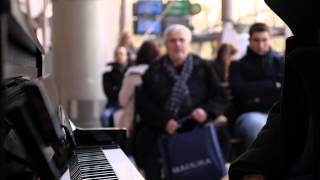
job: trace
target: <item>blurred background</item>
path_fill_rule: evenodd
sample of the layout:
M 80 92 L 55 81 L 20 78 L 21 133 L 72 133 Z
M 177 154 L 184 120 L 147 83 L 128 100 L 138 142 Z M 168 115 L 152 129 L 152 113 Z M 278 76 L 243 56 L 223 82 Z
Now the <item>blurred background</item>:
M 246 49 L 248 37 L 247 31 L 249 26 L 255 22 L 263 22 L 272 27 L 273 41 L 273 48 L 278 51 L 284 53 L 285 38 L 292 34 L 287 27 L 267 6 L 262 0 L 135 0 L 81 0 L 77 1 L 71 0 L 19 0 L 19 6 L 22 12 L 31 23 L 33 30 L 44 49 L 43 76 L 53 74 L 58 86 L 58 90 L 61 95 L 60 100 L 66 108 L 68 113 L 77 125 L 83 127 L 94 127 L 99 126 L 99 117 L 106 101 L 102 88 L 101 76 L 105 69 L 105 65 L 113 60 L 113 52 L 119 41 L 121 34 L 125 32 L 130 35 L 129 40 L 136 49 L 144 40 L 152 38 L 162 42 L 162 34 L 165 27 L 171 24 L 178 23 L 186 25 L 192 30 L 193 34 L 192 50 L 207 60 L 215 59 L 217 49 L 220 43 L 225 42 L 232 43 L 240 50 L 236 57 L 241 57 Z

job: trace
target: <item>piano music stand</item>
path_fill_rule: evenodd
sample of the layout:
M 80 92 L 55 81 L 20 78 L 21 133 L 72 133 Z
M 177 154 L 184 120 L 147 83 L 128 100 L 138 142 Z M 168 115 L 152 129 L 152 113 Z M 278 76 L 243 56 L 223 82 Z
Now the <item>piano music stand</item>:
M 4 118 L 5 112 L 4 107 L 5 109 L 6 104 L 4 104 L 4 78 L 16 76 L 24 76 L 37 77 L 41 76 L 42 72 L 42 55 L 43 49 L 39 43 L 35 38 L 35 34 L 30 28 L 30 24 L 21 12 L 19 8 L 17 0 L 1 0 L 0 3 L 0 118 L 1 116 L 0 123 L 0 179 L 5 179 L 8 174 L 8 168 L 6 162 L 9 158 L 4 155 L 5 151 L 3 146 L 6 135 L 5 132 L 6 132 Z M 8 70 L 4 72 L 4 67 L 10 64 L 13 70 L 13 71 Z M 23 68 L 27 65 L 29 69 L 27 70 Z

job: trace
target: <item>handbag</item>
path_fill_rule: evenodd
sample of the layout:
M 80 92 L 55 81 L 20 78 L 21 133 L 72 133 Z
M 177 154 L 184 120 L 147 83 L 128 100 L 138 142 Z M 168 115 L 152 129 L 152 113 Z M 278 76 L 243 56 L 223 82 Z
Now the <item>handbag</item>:
M 162 137 L 160 141 L 160 151 L 161 159 L 165 172 L 167 180 L 194 180 L 197 178 L 201 178 L 201 180 L 219 180 L 227 174 L 224 160 L 222 155 L 214 126 L 211 123 L 211 125 L 200 127 L 195 127 L 193 130 L 181 133 L 175 133 L 175 134 Z

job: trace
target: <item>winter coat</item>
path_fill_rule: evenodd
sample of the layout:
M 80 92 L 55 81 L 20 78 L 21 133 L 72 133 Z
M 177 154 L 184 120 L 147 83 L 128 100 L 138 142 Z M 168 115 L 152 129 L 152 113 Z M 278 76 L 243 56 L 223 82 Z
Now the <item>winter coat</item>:
M 159 158 L 159 146 L 158 148 L 159 139 L 165 132 L 165 128 L 166 124 L 172 117 L 167 113 L 165 109 L 167 101 L 170 96 L 171 91 L 174 82 L 167 72 L 164 68 L 164 59 L 169 57 L 165 55 L 149 67 L 149 68 L 143 76 L 143 82 L 137 97 L 137 107 L 138 113 L 141 118 L 141 120 L 137 128 L 135 144 L 136 152 L 136 160 L 138 164 L 143 164 L 144 161 L 148 161 L 148 158 Z M 193 54 L 193 69 L 187 83 L 191 96 L 191 103 L 184 103 L 181 108 L 181 110 L 178 114 L 178 118 L 190 115 L 193 110 L 199 107 L 204 109 L 208 115 L 208 119 L 214 119 L 223 113 L 227 104 L 227 96 L 223 88 L 220 86 L 219 81 L 211 66 L 199 57 Z M 197 124 L 193 119 L 184 125 L 185 129 L 189 129 L 193 127 Z
M 281 101 L 275 105 L 269 113 L 268 119 L 267 123 L 258 136 L 256 140 L 250 148 L 236 160 L 232 164 L 229 172 L 230 180 L 242 180 L 243 175 L 254 174 L 261 174 L 267 177 L 267 179 L 277 180 L 290 179 L 304 180 L 319 179 L 320 151 L 320 139 L 319 106 L 320 98 L 318 85 L 313 83 L 319 82 L 319 76 L 315 76 L 318 71 L 318 67 L 314 64 L 319 64 L 320 48 L 312 47 L 304 47 L 304 45 L 296 41 L 295 37 L 292 37 L 287 40 L 287 46 L 291 49 L 286 58 L 286 71 L 284 81 Z
M 283 79 L 284 71 L 284 59 L 271 50 L 268 53 L 262 56 L 257 54 L 248 47 L 247 54 L 243 58 L 238 61 L 232 62 L 230 66 L 229 82 L 236 107 L 239 111 L 241 113 L 252 111 L 267 112 L 271 108 L 272 104 L 279 100 L 280 96 L 281 88 L 281 84 Z
M 103 74 L 103 88 L 104 92 L 107 97 L 107 102 L 108 100 L 107 106 L 118 105 L 118 95 L 121 87 L 122 81 L 124 77 L 124 73 L 125 73 L 128 67 L 128 65 L 122 65 L 118 63 L 114 62 L 107 65 L 109 69 Z
M 136 87 L 141 85 L 142 81 L 142 76 L 148 68 L 149 65 L 143 64 L 141 65 L 133 66 L 128 69 L 123 80 L 119 95 L 119 104 L 122 108 L 122 109 L 116 112 L 114 116 L 114 119 L 115 127 L 124 128 L 128 129 L 128 134 L 129 136 L 132 131 L 132 124 L 134 119 L 135 113 L 135 91 Z

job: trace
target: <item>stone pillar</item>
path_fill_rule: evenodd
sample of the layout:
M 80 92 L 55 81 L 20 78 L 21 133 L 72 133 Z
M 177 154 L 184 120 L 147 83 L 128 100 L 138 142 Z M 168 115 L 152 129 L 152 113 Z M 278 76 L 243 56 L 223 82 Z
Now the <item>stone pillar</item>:
M 56 82 L 60 96 L 60 101 L 75 124 L 81 127 L 100 127 L 99 117 L 105 102 L 105 97 L 102 86 L 102 74 L 105 69 L 105 64 L 109 61 L 113 59 L 113 52 L 118 40 L 119 30 L 120 1 L 100 0 L 53 0 L 53 7 L 52 41 L 53 63 L 53 76 Z
M 221 18 L 222 16 L 222 21 L 225 22 L 234 22 L 233 11 L 233 0 L 220 0 L 222 1 L 221 5 L 222 3 L 222 12 L 221 10 L 222 15 Z

